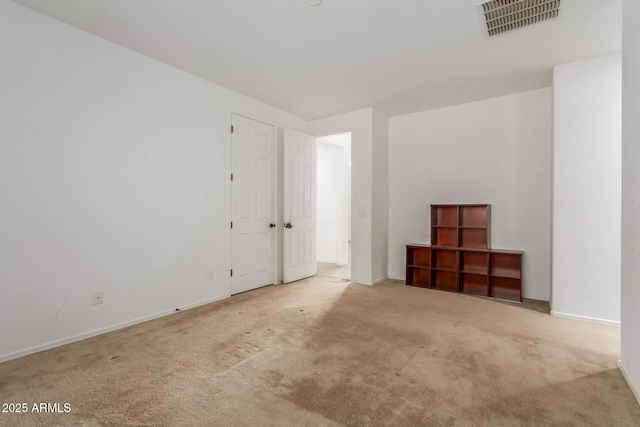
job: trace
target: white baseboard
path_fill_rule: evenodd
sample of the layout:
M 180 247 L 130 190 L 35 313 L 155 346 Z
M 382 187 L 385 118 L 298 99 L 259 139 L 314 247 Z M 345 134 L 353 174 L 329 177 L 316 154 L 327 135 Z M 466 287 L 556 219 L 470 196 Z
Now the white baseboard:
M 543 297 L 532 295 L 523 295 L 523 298 L 537 301 L 545 302 L 549 302 L 549 297 Z
M 230 295 L 225 295 L 227 296 L 223 296 L 204 300 L 190 304 L 185 305 L 177 308 L 181 311 L 183 311 L 198 307 L 216 302 L 226 299 L 230 297 Z
M 384 282 L 386 280 L 388 280 L 388 276 L 383 276 L 385 277 L 382 277 L 374 281 L 373 280 L 373 285 L 374 285 Z
M 586 316 L 576 315 L 558 312 L 552 310 L 550 313 L 552 316 L 557 317 L 570 319 L 602 324 L 620 327 L 621 323 L 620 321 L 616 321 L 604 319 L 595 318 Z
M 635 385 L 632 381 L 628 373 L 624 367 L 622 363 L 622 360 L 618 360 L 618 367 L 622 374 L 629 387 L 630 388 L 639 404 L 640 404 L 640 391 Z
M 178 312 L 173 309 L 138 318 L 102 328 L 90 331 L 38 345 L 6 354 L 0 355 L 0 363 L 15 359 L 68 344 L 97 336 L 141 323 L 170 315 Z M 177 308 L 181 311 L 187 310 L 222 300 L 228 298 L 228 296 L 224 296 L 206 300 L 183 306 Z

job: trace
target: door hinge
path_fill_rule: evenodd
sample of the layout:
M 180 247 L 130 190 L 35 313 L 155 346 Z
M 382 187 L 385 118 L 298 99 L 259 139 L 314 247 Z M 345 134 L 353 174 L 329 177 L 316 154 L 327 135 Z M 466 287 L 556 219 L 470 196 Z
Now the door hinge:
M 235 180 L 234 179 L 234 175 L 232 172 L 231 177 L 231 181 Z
M 231 278 L 233 275 L 233 271 L 231 268 L 230 273 Z
M 231 229 L 233 229 L 233 222 L 231 222 L 230 225 L 231 225 Z
M 232 134 L 233 132 L 234 134 L 234 126 L 232 125 L 230 130 Z

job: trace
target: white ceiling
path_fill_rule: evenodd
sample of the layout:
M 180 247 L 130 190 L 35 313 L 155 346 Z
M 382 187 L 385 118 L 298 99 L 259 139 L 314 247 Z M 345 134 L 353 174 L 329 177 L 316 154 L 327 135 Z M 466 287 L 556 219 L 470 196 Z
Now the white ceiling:
M 320 6 L 308 6 L 304 0 L 14 0 L 24 5 L 206 79 L 306 118 L 316 118 L 373 106 L 391 116 L 549 86 L 552 66 L 616 51 L 621 49 L 621 0 L 562 0 L 559 18 L 491 38 L 487 37 L 478 0 L 324 0 Z

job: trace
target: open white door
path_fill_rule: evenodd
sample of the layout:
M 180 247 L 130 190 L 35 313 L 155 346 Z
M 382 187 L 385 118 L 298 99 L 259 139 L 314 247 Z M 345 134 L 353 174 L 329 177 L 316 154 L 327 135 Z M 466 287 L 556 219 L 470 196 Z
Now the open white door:
M 316 206 L 316 150 L 314 137 L 294 130 L 284 129 L 284 202 L 283 217 L 285 222 L 284 226 L 283 269 L 283 281 L 287 283 L 315 275 L 317 271 L 316 258 L 315 226 Z
M 276 152 L 274 127 L 233 113 L 232 119 L 232 194 L 231 251 L 232 255 L 231 266 L 231 295 L 274 283 L 276 229 L 275 206 L 276 200 L 275 185 L 276 179 L 275 174 Z

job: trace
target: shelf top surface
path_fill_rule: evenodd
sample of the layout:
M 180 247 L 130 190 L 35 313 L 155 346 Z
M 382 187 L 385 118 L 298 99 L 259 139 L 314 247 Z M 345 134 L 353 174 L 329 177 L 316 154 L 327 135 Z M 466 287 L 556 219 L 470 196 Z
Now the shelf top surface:
M 479 252 L 484 253 L 503 254 L 507 254 L 522 255 L 525 253 L 523 251 L 515 250 L 499 249 L 485 248 L 473 248 L 454 246 L 448 246 L 436 245 L 417 243 L 406 244 L 406 248 L 428 248 L 444 250 L 458 250 L 468 252 Z
M 447 250 L 456 250 L 474 252 L 481 252 L 485 253 L 493 251 L 489 248 L 474 248 L 457 246 L 439 245 L 432 245 L 433 250 L 434 249 Z
M 448 207 L 452 208 L 459 207 L 488 207 L 492 205 L 488 204 L 431 204 L 432 209 L 433 208 Z
M 517 250 L 497 249 L 490 249 L 489 251 L 495 254 L 507 254 L 520 255 L 524 255 L 524 251 Z
M 412 243 L 410 244 L 406 244 L 407 248 L 429 248 L 433 245 L 428 244 L 416 243 Z

